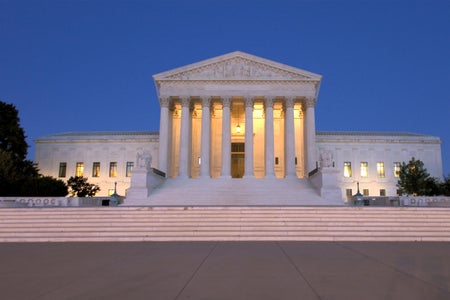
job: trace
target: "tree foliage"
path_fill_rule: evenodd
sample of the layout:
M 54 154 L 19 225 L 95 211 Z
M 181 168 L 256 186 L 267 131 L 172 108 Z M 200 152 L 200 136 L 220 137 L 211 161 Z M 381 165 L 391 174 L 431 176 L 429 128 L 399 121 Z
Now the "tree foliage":
M 18 115 L 18 111 L 14 105 L 10 104 L 0 101 L 0 149 L 9 152 L 16 158 L 20 160 L 24 160 L 27 154 L 28 146 L 25 139 L 26 137 L 23 129 L 20 125 L 20 120 Z
M 399 176 L 399 180 L 397 184 L 399 188 L 401 194 L 408 194 L 422 196 L 430 196 L 437 195 L 441 194 L 440 183 L 438 179 L 430 177 L 430 175 L 421 160 L 417 160 L 413 157 L 407 164 L 404 162 L 401 164 Z
M 99 190 L 100 192 L 100 187 L 97 185 L 88 183 L 87 181 L 88 179 L 84 177 L 78 176 L 73 176 L 69 178 L 68 183 L 69 188 L 70 186 L 71 192 L 70 190 L 71 196 L 84 197 L 88 196 L 90 197 L 95 196 L 95 195 Z
M 441 194 L 446 196 L 450 196 L 450 174 L 445 177 L 443 182 L 440 185 L 440 190 Z
M 28 145 L 26 143 L 24 130 L 20 125 L 20 120 L 18 116 L 18 112 L 14 105 L 0 101 L 0 196 L 67 196 L 67 187 L 63 181 L 50 177 L 45 177 L 40 175 L 38 170 L 32 161 L 26 159 Z

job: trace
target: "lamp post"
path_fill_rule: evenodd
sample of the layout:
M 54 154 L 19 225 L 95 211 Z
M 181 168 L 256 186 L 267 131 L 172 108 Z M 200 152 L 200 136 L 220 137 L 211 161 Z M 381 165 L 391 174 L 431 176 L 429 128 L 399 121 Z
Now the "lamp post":
M 353 196 L 354 200 L 354 205 L 357 206 L 362 206 L 363 202 L 363 196 L 360 192 L 359 186 L 359 182 L 357 182 L 357 193 Z
M 115 182 L 114 185 L 114 192 L 110 197 L 110 206 L 117 206 L 119 203 L 119 196 L 116 191 L 117 182 Z

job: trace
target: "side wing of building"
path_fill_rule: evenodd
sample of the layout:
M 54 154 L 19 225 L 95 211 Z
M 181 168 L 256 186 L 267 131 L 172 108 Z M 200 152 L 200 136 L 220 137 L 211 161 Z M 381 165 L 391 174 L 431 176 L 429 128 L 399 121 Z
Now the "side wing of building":
M 397 196 L 398 169 L 400 163 L 407 162 L 413 157 L 422 161 L 432 177 L 442 179 L 443 175 L 441 148 L 441 140 L 437 137 L 412 133 L 366 132 L 317 132 L 316 139 L 317 157 L 326 152 L 332 154 L 334 165 L 339 171 L 338 182 L 343 194 L 344 199 L 349 195 L 355 195 L 358 181 L 360 185 L 360 192 L 366 195 L 375 196 Z
M 152 154 L 152 167 L 157 168 L 159 148 L 159 132 L 142 132 L 73 132 L 49 135 L 41 137 L 35 141 L 36 147 L 35 162 L 42 174 L 50 176 L 66 181 L 72 176 L 82 176 L 88 178 L 88 182 L 99 185 L 101 189 L 97 196 L 107 196 L 113 192 L 116 181 L 118 195 L 125 195 L 125 191 L 130 186 L 131 171 L 135 163 L 138 152 L 147 151 Z

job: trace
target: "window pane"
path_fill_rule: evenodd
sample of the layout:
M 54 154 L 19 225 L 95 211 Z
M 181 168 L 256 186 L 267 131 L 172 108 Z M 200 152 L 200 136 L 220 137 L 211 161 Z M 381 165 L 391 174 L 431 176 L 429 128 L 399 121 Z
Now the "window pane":
M 394 162 L 394 177 L 399 177 L 401 164 L 400 162 Z
M 79 177 L 83 177 L 84 170 L 84 166 L 83 162 L 77 162 L 76 165 L 76 169 L 75 176 Z
M 368 162 L 361 162 L 360 167 L 361 173 L 361 177 L 368 177 Z
M 369 189 L 363 189 L 363 196 L 369 196 Z
M 352 196 L 352 189 L 346 189 L 346 196 Z
M 134 164 L 133 162 L 127 162 L 126 169 L 126 177 L 130 177 L 131 175 L 131 174 Z
M 378 162 L 377 165 L 377 173 L 379 178 L 383 178 L 385 177 L 385 173 L 384 162 Z
M 92 177 L 100 177 L 100 162 L 94 162 L 93 164 L 93 168 Z
M 61 162 L 59 166 L 59 177 L 66 177 L 66 175 L 67 163 L 65 162 Z
M 344 177 L 350 177 L 352 176 L 351 163 L 352 162 L 344 162 Z
M 117 162 L 110 162 L 109 177 L 116 177 L 117 175 Z
M 380 189 L 380 196 L 386 196 L 386 190 L 384 189 Z

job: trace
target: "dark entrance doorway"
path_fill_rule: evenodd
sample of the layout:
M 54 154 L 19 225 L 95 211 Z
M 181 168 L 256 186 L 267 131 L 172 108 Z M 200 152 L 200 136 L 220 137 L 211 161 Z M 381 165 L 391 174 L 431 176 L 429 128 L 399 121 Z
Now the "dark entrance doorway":
M 232 143 L 231 146 L 231 174 L 232 178 L 242 178 L 244 174 L 245 166 L 245 143 Z

